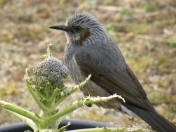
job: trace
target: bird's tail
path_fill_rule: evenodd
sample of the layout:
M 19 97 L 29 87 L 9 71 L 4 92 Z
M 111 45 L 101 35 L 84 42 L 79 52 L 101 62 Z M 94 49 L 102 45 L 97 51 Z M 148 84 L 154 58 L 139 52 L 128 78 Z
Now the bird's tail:
M 151 112 L 137 107 L 135 106 L 129 105 L 125 105 L 126 107 L 135 113 L 141 118 L 145 121 L 154 129 L 159 132 L 176 132 L 176 126 L 171 123 L 163 117 L 158 113 L 155 111 Z

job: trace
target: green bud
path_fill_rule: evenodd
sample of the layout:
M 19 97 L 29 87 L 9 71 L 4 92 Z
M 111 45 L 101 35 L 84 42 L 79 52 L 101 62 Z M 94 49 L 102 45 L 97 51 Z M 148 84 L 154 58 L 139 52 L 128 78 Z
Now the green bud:
M 42 86 L 48 84 L 46 83 L 50 83 L 53 86 L 59 86 L 63 84 L 63 80 L 69 75 L 69 71 L 67 67 L 59 60 L 53 57 L 49 57 L 47 58 L 43 61 L 39 63 L 36 65 L 35 66 L 33 70 L 34 71 L 34 75 L 33 79 L 37 82 L 38 85 Z

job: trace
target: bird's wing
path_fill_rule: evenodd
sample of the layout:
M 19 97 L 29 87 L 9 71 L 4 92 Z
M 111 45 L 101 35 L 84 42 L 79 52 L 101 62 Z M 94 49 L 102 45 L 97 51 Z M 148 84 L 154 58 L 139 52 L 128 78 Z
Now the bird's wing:
M 74 58 L 81 72 L 87 77 L 90 73 L 91 75 L 91 80 L 95 83 L 100 86 L 104 89 L 111 94 L 115 94 L 120 95 L 124 98 L 127 103 L 133 104 L 144 109 L 151 110 L 153 110 L 153 108 L 149 102 L 147 98 L 146 94 L 138 80 L 128 66 L 127 66 L 124 60 L 119 60 L 119 57 L 117 57 L 116 52 L 112 53 L 114 50 L 109 51 L 108 47 L 102 50 L 102 48 L 94 47 L 94 49 L 90 48 L 91 49 L 87 48 L 81 51 L 74 55 Z M 124 61 L 124 62 L 121 63 L 125 63 L 125 66 L 121 71 L 119 65 L 121 62 L 119 61 Z

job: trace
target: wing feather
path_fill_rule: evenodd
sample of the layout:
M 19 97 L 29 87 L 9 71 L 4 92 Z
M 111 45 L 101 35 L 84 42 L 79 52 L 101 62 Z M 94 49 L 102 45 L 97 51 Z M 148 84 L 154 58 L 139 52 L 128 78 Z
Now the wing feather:
M 105 56 L 108 57 L 108 54 L 101 53 L 101 50 L 100 53 L 102 55 L 97 54 L 93 56 L 93 53 L 88 50 L 82 50 L 75 55 L 74 58 L 81 72 L 87 77 L 90 73 L 91 75 L 91 80 L 95 83 L 100 86 L 104 89 L 111 94 L 116 94 L 120 95 L 125 99 L 127 103 L 130 103 L 142 108 L 145 109 L 152 111 L 154 110 L 152 106 L 149 102 L 147 98 L 146 94 L 142 87 L 140 83 L 131 70 L 127 65 L 123 68 L 123 70 L 117 70 L 113 69 L 115 68 L 119 69 L 118 64 L 123 62 L 118 62 L 118 60 L 114 60 L 114 58 L 109 57 L 107 62 L 109 62 L 109 67 L 103 59 Z

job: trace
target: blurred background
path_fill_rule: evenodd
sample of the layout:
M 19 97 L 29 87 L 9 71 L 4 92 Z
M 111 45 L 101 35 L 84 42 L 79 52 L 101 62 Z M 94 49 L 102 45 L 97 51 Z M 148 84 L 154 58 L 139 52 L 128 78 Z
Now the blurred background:
M 84 11 L 89 12 L 96 16 L 103 24 L 108 34 L 118 45 L 126 59 L 127 62 L 142 84 L 147 93 L 148 97 L 159 113 L 176 125 L 176 1 L 174 0 L 122 0 L 67 0 L 17 0 L 0 0 L 0 28 L 1 26 L 0 35 L 0 98 L 7 101 L 12 102 L 29 110 L 36 112 L 40 111 L 39 110 L 26 88 L 24 81 L 24 73 L 26 68 L 29 68 L 30 73 L 32 73 L 32 69 L 35 64 L 43 60 L 43 56 L 46 52 L 47 43 L 52 43 L 52 52 L 53 56 L 63 61 L 63 55 L 66 39 L 63 32 L 49 29 L 48 27 L 58 24 L 64 24 L 67 17 L 77 11 Z M 131 120 L 130 116 L 113 111 L 99 108 L 94 105 L 91 107 L 83 107 L 70 114 L 67 118 L 94 120 L 113 124 L 119 127 L 129 126 L 148 127 L 146 123 L 138 119 Z M 21 121 L 0 108 L 0 125 L 19 122 Z M 59 109 L 69 104 L 74 100 L 83 96 L 81 92 L 78 92 L 70 97 Z M 70 88 L 75 85 L 69 77 L 66 81 L 66 83 Z

